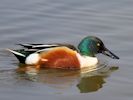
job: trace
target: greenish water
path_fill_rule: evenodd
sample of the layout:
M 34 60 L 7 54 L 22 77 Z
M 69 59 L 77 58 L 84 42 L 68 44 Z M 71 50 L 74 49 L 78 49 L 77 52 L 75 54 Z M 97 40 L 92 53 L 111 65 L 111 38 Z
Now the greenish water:
M 87 99 L 96 100 L 96 99 L 103 100 L 132 100 L 133 96 L 133 81 L 132 77 L 133 75 L 132 71 L 133 69 L 132 65 L 133 55 L 132 53 L 133 49 L 132 45 L 133 39 L 132 35 L 133 30 L 132 26 L 133 26 L 133 0 L 81 0 L 19 0 L 0 0 L 0 65 L 0 100 L 21 100 L 25 99 L 34 100 L 60 100 L 58 99 L 65 100 L 71 99 L 74 100 L 89 100 Z M 18 48 L 20 47 L 14 44 L 23 43 L 70 43 L 75 45 L 75 46 L 79 43 L 81 39 L 88 35 L 95 36 L 101 38 L 107 47 L 116 54 L 120 57 L 120 60 L 114 60 L 109 58 L 102 55 L 98 55 L 98 58 L 105 62 L 106 62 L 99 70 L 91 72 L 81 74 L 82 71 L 70 71 L 60 70 L 46 69 L 42 70 L 36 75 L 31 74 L 27 74 L 18 71 L 18 62 L 16 58 L 11 54 L 3 49 L 8 48 Z

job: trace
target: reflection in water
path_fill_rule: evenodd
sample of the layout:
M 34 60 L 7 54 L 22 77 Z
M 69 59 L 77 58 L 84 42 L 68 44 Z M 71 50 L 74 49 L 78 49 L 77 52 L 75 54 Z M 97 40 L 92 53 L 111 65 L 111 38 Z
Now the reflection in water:
M 102 87 L 105 82 L 103 77 L 101 76 L 92 76 L 90 77 L 86 77 L 81 79 L 81 80 L 77 86 L 79 89 L 81 93 L 86 93 L 96 91 L 100 89 L 101 87 L 102 89 Z
M 58 89 L 64 89 L 69 88 L 73 85 L 75 85 L 80 91 L 80 93 L 85 93 L 97 91 L 101 88 L 102 88 L 104 83 L 106 83 L 105 80 L 105 78 L 109 76 L 111 73 L 112 72 L 118 69 L 118 67 L 114 67 L 104 66 L 100 69 L 93 71 L 89 72 L 89 71 L 85 73 L 81 71 L 77 70 L 67 70 L 51 69 L 46 69 L 40 70 L 36 69 L 32 66 L 30 66 L 24 67 L 22 66 L 18 68 L 17 71 L 20 77 L 21 76 L 23 75 L 22 79 L 26 79 L 31 81 L 35 81 L 41 83 L 43 83 L 48 86 L 51 87 Z M 76 80 L 80 80 L 79 82 Z
M 80 81 L 77 86 L 81 93 L 85 93 L 92 92 L 96 91 L 103 87 L 103 84 L 106 83 L 104 79 L 110 75 L 111 73 L 112 72 L 118 69 L 118 67 L 107 67 L 109 66 L 103 68 L 103 69 L 95 71 L 96 72 L 84 73 L 86 74 L 82 76 L 80 80 Z
M 19 64 L 19 67 L 16 69 L 17 75 L 23 79 L 29 80 L 32 81 L 37 81 L 38 77 L 38 72 L 40 71 L 33 66 L 26 66 L 23 64 Z
M 81 93 L 85 93 L 97 91 L 101 88 L 102 88 L 104 83 L 106 83 L 105 80 L 105 78 L 109 76 L 111 73 L 112 72 L 118 69 L 118 67 L 111 66 L 113 67 L 105 66 L 107 67 L 103 67 L 102 69 L 95 71 L 94 72 L 86 73 L 83 75 L 81 75 L 81 77 L 80 81 L 77 86 Z

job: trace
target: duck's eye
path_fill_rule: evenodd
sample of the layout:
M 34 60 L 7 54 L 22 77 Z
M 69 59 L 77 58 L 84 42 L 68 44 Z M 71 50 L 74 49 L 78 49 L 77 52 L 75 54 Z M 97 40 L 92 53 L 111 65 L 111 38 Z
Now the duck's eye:
M 97 43 L 98 48 L 100 45 L 100 43 Z

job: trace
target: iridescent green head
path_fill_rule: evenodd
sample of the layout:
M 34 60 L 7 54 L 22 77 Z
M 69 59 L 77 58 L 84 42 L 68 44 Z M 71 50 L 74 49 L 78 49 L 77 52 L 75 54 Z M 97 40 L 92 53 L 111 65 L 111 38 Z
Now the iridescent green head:
M 96 37 L 92 36 L 87 36 L 89 37 L 86 37 L 82 40 L 78 46 L 78 48 L 80 52 L 80 54 L 88 56 L 95 57 L 96 54 L 101 53 L 114 59 L 119 59 L 119 57 L 114 54 L 109 50 L 108 50 L 100 39 Z

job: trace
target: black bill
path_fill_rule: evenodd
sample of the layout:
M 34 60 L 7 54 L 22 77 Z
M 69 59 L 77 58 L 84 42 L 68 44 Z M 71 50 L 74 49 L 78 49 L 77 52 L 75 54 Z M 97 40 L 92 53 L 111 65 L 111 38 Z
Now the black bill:
M 102 54 L 106 55 L 107 56 L 112 58 L 113 59 L 119 59 L 119 57 L 117 56 L 109 50 L 106 48 L 105 48 L 103 52 L 102 50 Z

